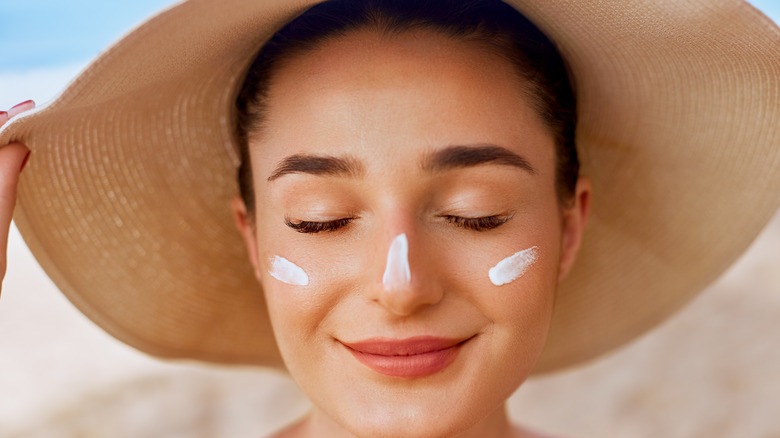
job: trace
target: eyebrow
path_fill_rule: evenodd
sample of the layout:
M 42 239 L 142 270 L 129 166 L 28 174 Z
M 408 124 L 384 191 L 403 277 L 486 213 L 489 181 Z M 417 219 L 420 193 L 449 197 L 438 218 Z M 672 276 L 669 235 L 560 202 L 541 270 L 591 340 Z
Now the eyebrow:
M 422 169 L 431 172 L 442 171 L 457 168 L 470 167 L 488 163 L 518 167 L 532 174 L 537 174 L 536 169 L 522 156 L 503 147 L 491 144 L 479 144 L 475 145 L 453 145 L 433 152 L 425 157 L 422 163 Z
M 523 157 L 505 148 L 490 144 L 480 144 L 476 145 L 459 145 L 449 146 L 426 155 L 420 165 L 423 170 L 429 172 L 438 172 L 456 168 L 471 167 L 488 163 L 518 167 L 532 174 L 537 174 L 536 169 Z M 303 173 L 317 175 L 340 176 L 360 176 L 364 174 L 364 169 L 360 161 L 352 157 L 341 157 L 298 154 L 284 158 L 268 178 L 269 182 L 288 174 Z
M 267 180 L 270 182 L 284 175 L 296 173 L 306 173 L 316 175 L 345 176 L 358 176 L 363 174 L 364 170 L 359 161 L 351 157 L 317 156 L 319 155 L 296 154 L 283 159 Z

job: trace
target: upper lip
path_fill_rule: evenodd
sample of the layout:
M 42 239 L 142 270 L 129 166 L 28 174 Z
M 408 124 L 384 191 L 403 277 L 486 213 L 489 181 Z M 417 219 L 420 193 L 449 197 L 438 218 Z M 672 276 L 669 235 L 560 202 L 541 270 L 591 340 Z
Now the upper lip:
M 387 356 L 409 356 L 423 354 L 448 349 L 472 338 L 446 338 L 430 336 L 418 336 L 404 339 L 378 338 L 372 338 L 354 342 L 345 342 L 341 341 L 345 346 L 360 353 Z

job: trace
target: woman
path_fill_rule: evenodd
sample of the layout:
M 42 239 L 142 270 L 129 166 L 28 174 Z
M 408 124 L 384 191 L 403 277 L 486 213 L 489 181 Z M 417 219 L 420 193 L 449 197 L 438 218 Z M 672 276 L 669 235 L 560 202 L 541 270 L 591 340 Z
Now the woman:
M 761 197 L 762 216 L 734 224 L 734 216 L 719 210 L 698 227 L 681 230 L 680 223 L 714 199 L 735 208 L 738 197 L 710 174 L 717 168 L 749 188 L 762 179 L 778 180 L 773 166 L 760 161 L 723 169 L 725 161 L 702 153 L 758 137 L 753 149 L 770 155 L 777 128 L 764 126 L 778 110 L 774 94 L 734 115 L 725 101 L 748 90 L 771 89 L 772 78 L 750 83 L 734 64 L 758 68 L 778 33 L 750 53 L 723 58 L 738 41 L 712 23 L 709 29 L 676 28 L 685 37 L 650 25 L 654 16 L 644 15 L 647 34 L 625 43 L 637 26 L 628 7 L 605 23 L 603 11 L 524 4 L 518 6 L 546 28 L 568 56 L 580 101 L 578 142 L 595 185 L 595 220 L 582 263 L 574 264 L 590 208 L 590 180 L 579 176 L 573 147 L 574 99 L 568 91 L 565 68 L 546 39 L 506 6 L 481 3 L 457 22 L 440 18 L 445 5 L 331 3 L 310 9 L 265 45 L 240 92 L 227 80 L 247 66 L 257 29 L 274 30 L 297 10 L 254 5 L 221 12 L 206 4 L 187 4 L 153 22 L 95 64 L 89 82 L 76 83 L 59 102 L 71 108 L 58 116 L 58 104 L 7 133 L 43 144 L 72 143 L 83 165 L 69 166 L 55 156 L 46 167 L 66 181 L 92 181 L 77 194 L 28 195 L 17 221 L 44 267 L 77 306 L 114 335 L 152 354 L 225 362 L 272 364 L 279 361 L 264 318 L 263 297 L 285 366 L 318 407 L 305 421 L 285 432 L 291 435 L 338 436 L 349 432 L 361 436 L 527 436 L 529 432 L 509 426 L 502 403 L 530 373 L 570 365 L 617 346 L 651 326 L 689 298 L 743 246 L 778 202 L 774 192 Z M 224 176 L 238 163 L 242 198 L 234 198 L 231 208 L 249 254 L 251 271 L 239 264 L 235 236 L 225 229 L 224 201 L 236 192 Z M 219 50 L 221 66 L 211 73 L 207 46 L 197 56 L 182 48 L 196 30 Z M 155 57 L 142 57 L 179 16 L 223 23 L 177 25 Z M 739 237 L 705 249 L 702 237 L 728 223 Z M 233 152 L 230 111 L 214 113 L 238 94 L 238 153 Z M 110 82 L 104 72 L 131 69 L 130 60 L 145 74 L 139 81 Z M 48 125 L 70 119 L 84 131 L 75 142 Z M 19 192 L 59 189 L 40 171 Z M 702 64 L 708 66 L 704 80 L 691 80 L 683 74 Z M 732 26 L 754 24 L 760 18 L 742 10 Z M 752 122 L 750 130 L 721 124 L 731 116 Z M 685 50 L 705 48 L 710 56 L 693 59 Z M 263 287 L 247 293 L 249 271 Z M 123 85 L 132 100 L 113 104 Z M 660 59 L 668 45 L 682 53 Z M 696 270 L 679 268 L 693 259 L 701 265 Z M 743 78 L 726 93 L 718 86 Z M 180 62 L 159 63 L 173 52 Z M 182 82 L 185 72 L 198 79 Z

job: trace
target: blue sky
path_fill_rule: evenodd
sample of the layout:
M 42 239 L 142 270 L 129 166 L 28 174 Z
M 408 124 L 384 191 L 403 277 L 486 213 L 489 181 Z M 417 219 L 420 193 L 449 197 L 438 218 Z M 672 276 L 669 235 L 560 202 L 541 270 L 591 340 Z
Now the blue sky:
M 49 100 L 92 58 L 108 45 L 151 14 L 175 2 L 168 0 L 141 0 L 125 1 L 87 0 L 0 0 L 0 108 L 8 108 L 19 101 L 33 98 L 41 102 Z M 780 22 L 780 0 L 755 0 L 751 2 L 777 22 Z
M 79 61 L 84 62 L 95 56 L 102 49 L 145 18 L 172 2 L 168 0 L 99 1 L 94 0 L 1 0 L 0 6 L 0 72 L 12 70 L 55 66 Z

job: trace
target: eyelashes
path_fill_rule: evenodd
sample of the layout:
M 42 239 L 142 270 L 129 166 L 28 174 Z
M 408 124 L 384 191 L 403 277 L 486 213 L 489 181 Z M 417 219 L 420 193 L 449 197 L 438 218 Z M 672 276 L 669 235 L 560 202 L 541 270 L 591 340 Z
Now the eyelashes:
M 469 218 L 458 216 L 447 215 L 442 217 L 448 222 L 460 227 L 475 231 L 487 231 L 498 227 L 509 221 L 513 216 L 497 216 L 499 215 L 474 218 Z
M 285 218 L 285 223 L 287 226 L 300 233 L 307 233 L 311 234 L 315 233 L 335 231 L 347 225 L 355 219 L 351 217 L 349 218 L 343 218 L 335 220 L 323 222 L 305 221 L 294 222 L 288 218 Z
M 450 215 L 443 215 L 442 218 L 449 223 L 461 228 L 479 232 L 491 230 L 496 228 L 511 220 L 513 215 L 498 215 L 473 218 Z M 285 224 L 290 228 L 300 233 L 312 234 L 323 232 L 331 232 L 336 231 L 346 226 L 357 218 L 355 217 L 348 217 L 329 221 L 320 222 L 314 221 L 300 221 L 294 222 L 289 218 L 285 218 Z

